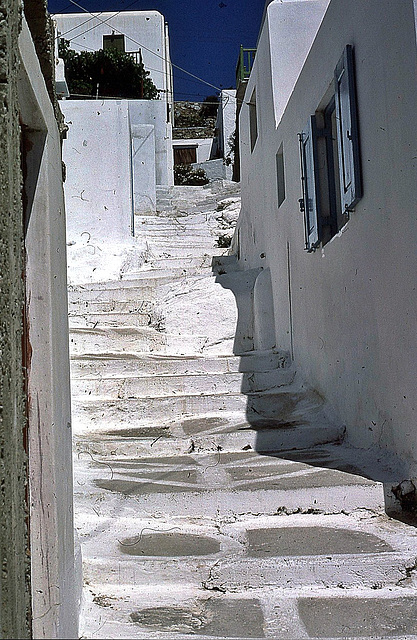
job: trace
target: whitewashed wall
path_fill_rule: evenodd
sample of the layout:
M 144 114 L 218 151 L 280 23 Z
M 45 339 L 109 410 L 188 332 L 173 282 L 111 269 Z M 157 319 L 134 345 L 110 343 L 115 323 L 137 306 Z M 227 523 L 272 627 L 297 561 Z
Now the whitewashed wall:
M 417 60 L 414 3 L 410 0 L 394 3 L 389 0 L 331 0 L 318 32 L 327 2 L 272 2 L 268 8 L 245 98 L 248 103 L 256 87 L 258 139 L 251 154 L 249 130 L 249 106 L 241 110 L 242 210 L 238 233 L 241 263 L 244 268 L 263 267 L 270 270 L 273 295 L 273 313 L 277 346 L 293 351 L 295 361 L 305 378 L 330 401 L 340 418 L 346 423 L 348 440 L 357 447 L 379 447 L 395 454 L 409 467 L 410 477 L 417 473 L 416 385 L 417 373 L 417 309 L 416 282 L 417 265 L 416 166 Z M 312 253 L 304 252 L 304 229 L 298 201 L 302 196 L 298 134 L 331 91 L 335 67 L 347 43 L 354 45 L 363 185 L 363 195 L 345 228 L 324 247 Z M 283 144 L 286 198 L 279 208 L 277 198 L 276 152 Z M 292 91 L 291 76 L 298 79 Z M 302 36 L 291 39 L 292 31 Z M 311 49 L 303 66 L 304 57 L 311 45 Z
M 153 125 L 155 129 L 155 167 L 156 185 L 161 186 L 173 186 L 173 161 L 172 138 L 172 124 L 167 121 L 167 107 L 164 102 L 156 100 L 129 100 L 129 114 L 131 126 L 140 124 Z
M 66 165 L 67 178 L 64 186 L 67 212 L 67 234 L 69 242 L 79 242 L 85 234 L 90 234 L 92 240 L 105 237 L 120 241 L 132 234 L 133 216 L 131 152 L 131 144 L 128 100 L 122 100 L 69 100 L 60 102 L 69 129 L 63 148 L 63 158 Z
M 27 259 L 26 270 L 26 286 L 28 333 L 28 373 L 30 530 L 32 573 L 33 636 L 37 638 L 78 638 L 78 616 L 82 582 L 80 554 L 74 551 L 72 455 L 72 433 L 71 428 L 65 226 L 65 211 L 63 191 L 60 135 L 28 27 L 24 20 L 19 42 L 22 63 L 19 69 L 19 95 L 21 122 L 25 125 L 27 178 L 25 184 L 27 190 L 33 191 L 33 203 L 26 205 L 30 210 L 25 243 Z
M 166 104 L 157 100 L 67 100 L 60 103 L 69 129 L 63 148 L 63 157 L 67 170 L 65 190 L 68 242 L 79 243 L 89 238 L 92 242 L 110 237 L 114 242 L 128 241 L 134 233 L 134 214 L 147 214 L 156 212 L 156 187 L 173 185 L 173 155 L 171 143 L 172 127 L 166 120 Z M 142 138 L 145 128 L 149 133 Z
M 217 136 L 216 136 L 214 149 L 212 150 L 212 154 L 219 154 L 224 160 L 229 159 L 230 163 L 225 165 L 225 174 L 228 179 L 232 179 L 232 164 L 233 160 L 232 153 L 232 148 L 230 142 L 230 138 L 236 129 L 236 90 L 223 90 L 220 94 L 219 106 L 216 123 Z

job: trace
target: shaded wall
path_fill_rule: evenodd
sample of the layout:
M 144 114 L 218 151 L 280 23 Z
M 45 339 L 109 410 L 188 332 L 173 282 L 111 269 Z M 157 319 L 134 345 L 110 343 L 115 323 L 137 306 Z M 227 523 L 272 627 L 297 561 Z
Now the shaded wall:
M 306 2 L 271 3 L 268 8 L 253 71 L 248 84 L 246 99 L 257 89 L 258 140 L 250 152 L 249 108 L 241 111 L 242 214 L 239 224 L 241 264 L 246 267 L 266 266 L 271 273 L 277 346 L 292 350 L 295 361 L 304 376 L 330 403 L 347 426 L 347 437 L 353 445 L 365 448 L 381 448 L 395 454 L 408 466 L 411 478 L 417 474 L 417 440 L 415 395 L 417 336 L 417 299 L 415 294 L 417 265 L 416 130 L 415 126 L 417 61 L 414 2 L 393 3 L 387 0 L 351 1 L 348 8 L 343 0 L 331 0 L 317 35 L 312 28 L 310 43 L 311 49 L 291 94 L 286 96 L 283 113 L 277 115 L 277 96 L 281 85 L 274 61 L 280 40 L 275 36 L 285 23 L 285 11 L 299 12 L 296 29 L 300 31 L 304 6 L 311 10 L 316 3 Z M 354 45 L 364 194 L 344 228 L 329 243 L 312 253 L 305 252 L 303 220 L 298 200 L 302 198 L 298 133 L 304 129 L 310 116 L 325 105 L 332 90 L 335 68 L 347 43 Z M 286 193 L 283 203 L 278 207 L 276 155 L 282 144 Z M 294 52 L 288 39 L 290 60 Z

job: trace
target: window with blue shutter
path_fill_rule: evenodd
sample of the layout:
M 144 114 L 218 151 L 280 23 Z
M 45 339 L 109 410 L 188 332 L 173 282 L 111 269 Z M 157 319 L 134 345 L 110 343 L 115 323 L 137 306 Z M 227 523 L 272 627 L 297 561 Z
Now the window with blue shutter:
M 349 215 L 362 196 L 361 166 L 360 159 L 357 106 L 354 71 L 353 46 L 347 45 L 336 67 L 334 74 L 334 92 L 324 108 L 311 117 L 307 127 L 299 136 L 300 143 L 303 197 L 300 202 L 304 215 L 305 245 L 306 251 L 313 252 L 321 243 L 322 247 L 333 238 L 349 220 Z
M 313 251 L 318 245 L 320 241 L 319 226 L 319 197 L 317 163 L 317 155 L 316 132 L 315 117 L 312 116 L 307 126 L 299 136 L 300 141 L 302 179 L 303 195 L 302 204 L 302 208 L 304 215 L 305 241 L 305 247 L 307 251 Z
M 339 166 L 341 202 L 343 212 L 348 212 L 352 210 L 362 196 L 362 188 L 360 166 L 357 108 L 354 71 L 353 49 L 352 45 L 347 45 L 335 70 L 335 96 Z

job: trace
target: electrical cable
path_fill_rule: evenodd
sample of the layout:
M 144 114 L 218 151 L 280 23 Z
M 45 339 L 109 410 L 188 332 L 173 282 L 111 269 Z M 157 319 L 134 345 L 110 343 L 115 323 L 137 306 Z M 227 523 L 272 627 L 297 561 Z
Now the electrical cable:
M 141 48 L 147 51 L 166 62 L 167 62 L 166 58 L 138 42 L 133 38 L 124 34 L 116 28 L 109 22 L 114 16 L 106 20 L 102 20 L 96 15 L 91 12 L 74 0 L 70 0 L 71 3 L 98 20 L 102 24 L 107 24 L 113 31 L 125 36 L 127 40 L 129 40 Z M 208 86 L 215 89 L 221 93 L 222 89 L 206 81 L 198 76 L 175 64 L 171 61 L 168 61 L 175 68 L 181 71 L 187 75 Z M 80 37 L 98 26 L 96 25 L 78 35 L 74 39 Z M 118 12 L 117 15 L 122 12 Z
M 62 38 L 69 33 L 81 27 L 91 21 L 91 17 L 84 22 L 80 24 L 73 27 L 64 33 L 56 37 Z M 121 13 L 127 10 L 132 6 L 140 0 L 133 0 L 128 6 L 117 12 L 112 15 L 109 19 L 113 19 Z M 96 25 L 86 30 L 77 36 L 76 37 L 83 35 L 89 31 L 93 30 L 98 25 Z M 96 14 L 90 14 L 94 17 L 102 15 L 105 11 L 101 11 Z M 69 3 L 68 7 L 72 5 Z M 91 13 L 86 10 L 86 12 Z

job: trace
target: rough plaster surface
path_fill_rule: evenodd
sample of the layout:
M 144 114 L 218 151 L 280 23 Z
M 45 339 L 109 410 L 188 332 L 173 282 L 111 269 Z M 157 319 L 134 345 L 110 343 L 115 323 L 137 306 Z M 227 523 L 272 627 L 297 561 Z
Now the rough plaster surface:
M 20 139 L 16 69 L 18 62 L 18 36 L 20 28 L 20 3 L 13 0 L 1 0 L 0 5 L 0 101 L 2 106 L 0 112 L 0 208 L 2 212 L 0 223 L 0 406 L 0 561 L 2 566 L 1 579 L 0 612 L 1 638 L 30 638 L 30 574 L 29 570 L 26 491 L 26 456 L 23 438 L 26 419 L 22 362 L 22 318 L 24 302 L 23 273 L 23 240 L 22 209 L 20 197 L 21 180 L 20 163 Z
M 53 105 L 56 119 L 61 133 L 65 130 L 64 122 L 57 98 L 55 88 L 55 48 L 54 41 L 55 35 L 52 22 L 47 10 L 47 0 L 25 0 L 23 5 L 25 17 L 27 21 L 35 47 L 37 55 L 50 99 Z

